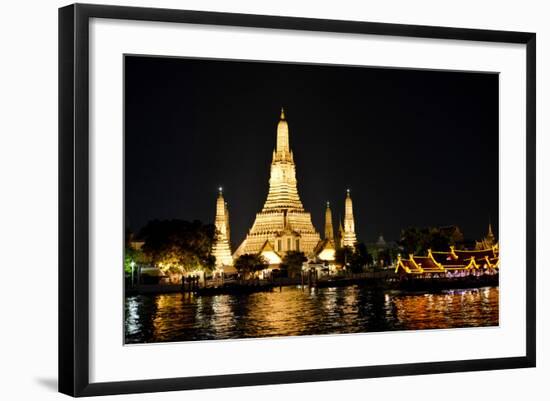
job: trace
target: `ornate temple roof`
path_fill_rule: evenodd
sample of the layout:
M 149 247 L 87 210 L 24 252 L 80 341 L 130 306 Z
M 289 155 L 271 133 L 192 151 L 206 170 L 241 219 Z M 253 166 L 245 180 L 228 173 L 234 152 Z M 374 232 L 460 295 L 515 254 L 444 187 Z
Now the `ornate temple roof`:
M 273 246 L 269 240 L 266 240 L 259 252 L 259 254 L 265 258 L 268 262 L 270 265 L 274 265 L 279 264 L 282 262 L 282 258 L 280 254 L 276 252 Z
M 328 249 L 331 250 L 335 250 L 336 248 L 333 240 L 331 239 L 327 239 L 327 238 L 320 241 L 319 242 L 314 249 L 314 254 L 318 255 L 320 253 L 324 250 Z
M 449 251 L 434 251 L 428 250 L 428 254 L 424 256 L 409 255 L 409 259 L 403 259 L 399 254 L 395 270 L 396 274 L 400 271 L 410 274 L 439 273 L 444 273 L 450 271 L 477 269 L 498 269 L 500 264 L 497 245 L 489 249 L 477 250 L 456 250 L 451 246 Z
M 491 257 L 498 257 L 498 249 L 492 247 L 487 249 L 475 250 L 455 250 L 454 247 L 451 247 L 451 251 L 456 257 L 456 258 L 461 260 L 465 259 L 469 259 L 473 257 L 477 259 L 482 259 L 486 256 Z

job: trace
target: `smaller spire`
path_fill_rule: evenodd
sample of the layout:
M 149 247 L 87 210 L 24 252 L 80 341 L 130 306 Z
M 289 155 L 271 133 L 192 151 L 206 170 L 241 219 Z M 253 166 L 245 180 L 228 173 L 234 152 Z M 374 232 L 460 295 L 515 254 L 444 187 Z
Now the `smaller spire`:
M 348 188 L 346 191 L 347 193 L 348 198 L 350 195 L 350 189 Z
M 350 195 L 350 190 L 348 187 L 347 192 L 347 196 L 345 200 L 344 230 L 344 246 L 348 246 L 353 247 L 357 241 L 356 237 L 353 210 L 353 206 L 352 199 Z
M 281 106 L 281 111 L 280 118 L 281 120 L 285 120 L 284 108 L 282 107 Z
M 223 188 L 221 186 L 218 188 L 219 194 L 219 195 L 223 195 Z
M 330 203 L 331 202 L 327 201 L 327 205 L 325 213 L 325 239 L 328 240 L 333 240 L 334 238 L 334 233 L 332 221 L 332 212 L 330 208 Z

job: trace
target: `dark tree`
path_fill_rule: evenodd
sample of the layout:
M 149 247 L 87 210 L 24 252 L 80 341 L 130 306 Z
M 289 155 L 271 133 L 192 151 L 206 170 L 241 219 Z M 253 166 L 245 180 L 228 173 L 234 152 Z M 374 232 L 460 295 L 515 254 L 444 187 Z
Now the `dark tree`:
M 350 263 L 354 252 L 353 248 L 351 247 L 345 246 L 347 247 L 342 247 L 337 249 L 335 253 L 335 260 L 338 265 L 345 266 L 349 266 Z
M 379 250 L 377 256 L 377 263 L 381 266 L 386 266 L 391 264 L 396 255 L 395 254 L 394 250 L 391 250 L 387 248 L 385 248 Z
M 307 259 L 304 253 L 299 251 L 288 251 L 283 258 L 283 267 L 286 267 L 287 271 L 288 271 L 289 277 L 294 277 L 298 276 L 301 272 L 303 263 L 307 261 Z
M 373 260 L 372 256 L 368 253 L 366 245 L 362 243 L 355 244 L 355 248 L 351 258 L 350 265 L 351 271 L 354 273 L 359 273 L 363 272 L 364 267 L 368 265 L 372 264 Z
M 215 235 L 215 227 L 211 225 L 205 225 L 198 221 L 167 220 L 161 221 L 156 220 L 148 223 L 140 232 L 139 237 L 145 241 L 142 249 L 144 254 L 149 257 L 152 263 L 157 266 L 174 271 L 212 270 L 216 259 L 210 254 Z
M 268 262 L 263 256 L 255 254 L 242 254 L 235 262 L 235 267 L 241 276 L 246 279 L 252 276 L 255 272 L 260 271 L 268 267 Z
M 124 263 L 124 271 L 128 274 L 132 274 L 132 266 L 142 266 L 150 264 L 151 262 L 150 258 L 140 249 L 133 246 L 132 242 L 135 238 L 133 232 L 128 228 L 126 228 L 125 233 L 125 240 Z
M 456 245 L 463 241 L 462 235 L 456 226 L 439 228 L 435 227 L 420 228 L 412 227 L 402 230 L 399 243 L 402 248 L 405 255 L 413 254 L 416 255 L 426 255 L 429 249 L 433 251 L 447 251 L 451 245 Z
M 337 249 L 335 256 L 336 262 L 338 264 L 344 266 L 348 269 L 353 273 L 358 273 L 363 272 L 365 266 L 372 264 L 373 260 L 372 255 L 370 255 L 365 244 L 363 243 L 358 243 L 353 247 L 345 247 Z

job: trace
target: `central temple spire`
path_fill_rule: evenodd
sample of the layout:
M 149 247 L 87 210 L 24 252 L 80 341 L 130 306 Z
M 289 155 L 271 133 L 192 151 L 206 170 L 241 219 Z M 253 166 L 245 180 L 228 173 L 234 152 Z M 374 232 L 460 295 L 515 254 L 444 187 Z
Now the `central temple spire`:
M 285 108 L 281 108 L 280 119 L 277 128 L 277 134 L 276 153 L 283 157 L 290 152 L 289 140 L 289 135 L 288 124 L 285 118 L 284 109 Z
M 261 212 L 257 214 L 253 225 L 244 241 L 235 252 L 235 257 L 248 253 L 258 253 L 265 248 L 266 243 L 281 255 L 289 251 L 302 251 L 307 255 L 311 255 L 320 238 L 312 223 L 310 214 L 305 211 L 298 193 L 296 174 L 296 168 L 289 142 L 289 128 L 284 111 L 282 107 L 277 127 L 276 143 L 270 170 L 269 187 L 267 199 Z
M 293 155 L 289 145 L 289 128 L 285 116 L 284 109 L 282 108 L 277 128 L 276 147 L 273 153 L 273 159 L 271 165 L 268 196 L 263 210 L 266 211 L 275 209 L 280 211 L 291 209 L 299 210 L 303 211 L 303 207 L 297 190 L 296 167 L 294 162 Z

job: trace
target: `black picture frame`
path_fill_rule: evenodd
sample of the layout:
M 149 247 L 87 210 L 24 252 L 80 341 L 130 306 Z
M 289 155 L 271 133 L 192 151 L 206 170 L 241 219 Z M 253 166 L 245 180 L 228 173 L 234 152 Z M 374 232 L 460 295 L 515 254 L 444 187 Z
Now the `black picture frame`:
M 78 4 L 59 8 L 59 391 L 72 396 L 84 396 L 181 390 L 354 379 L 379 377 L 534 367 L 536 363 L 536 259 L 535 175 L 536 85 L 536 34 L 532 33 L 333 20 L 164 9 Z M 272 372 L 95 383 L 89 381 L 89 200 L 89 78 L 88 74 L 89 48 L 89 23 L 91 18 L 152 21 L 214 25 L 395 36 L 525 44 L 526 48 L 526 190 L 527 213 L 526 218 L 526 355 L 519 357 L 451 361 Z

